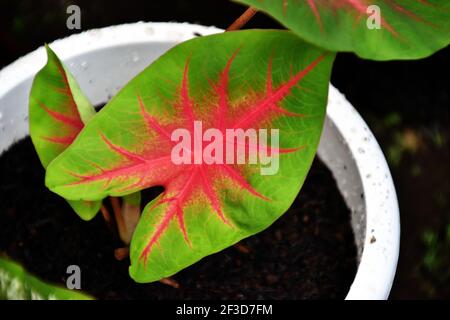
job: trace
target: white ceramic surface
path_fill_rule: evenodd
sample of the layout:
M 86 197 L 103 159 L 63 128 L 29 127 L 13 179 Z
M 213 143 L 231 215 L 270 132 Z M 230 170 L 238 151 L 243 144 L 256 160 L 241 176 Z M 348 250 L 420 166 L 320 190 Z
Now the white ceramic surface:
M 352 225 L 358 250 L 359 267 L 356 276 L 346 299 L 387 299 L 395 273 L 398 258 L 400 230 L 398 206 L 394 185 L 385 159 L 372 133 L 356 111 L 339 91 L 330 85 L 329 101 L 325 126 L 318 152 L 319 156 L 331 170 L 337 181 L 339 189 L 352 212 Z M 169 48 L 198 34 L 203 35 L 222 32 L 220 29 L 183 23 L 149 23 L 139 22 L 83 32 L 54 42 L 50 45 L 70 69 L 94 105 L 105 102 L 135 75 Z M 27 114 L 28 96 L 33 77 L 46 61 L 45 50 L 41 47 L 6 67 L 0 71 L 0 154 L 13 143 L 28 135 L 28 118 Z

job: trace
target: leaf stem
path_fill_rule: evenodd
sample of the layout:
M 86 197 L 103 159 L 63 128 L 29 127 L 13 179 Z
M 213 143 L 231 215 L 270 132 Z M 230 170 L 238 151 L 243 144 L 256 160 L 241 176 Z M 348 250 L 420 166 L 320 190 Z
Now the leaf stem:
M 103 203 L 100 209 L 103 217 L 107 225 L 111 232 L 115 233 L 114 226 L 113 221 L 112 221 L 110 212 L 104 204 Z
M 167 278 L 163 278 L 160 280 L 158 281 L 164 284 L 172 287 L 176 289 L 178 289 L 180 287 L 179 283 L 175 280 L 169 277 Z
M 120 225 L 124 223 L 123 218 L 121 212 L 121 206 L 118 198 L 116 197 L 109 197 L 110 201 L 114 214 L 115 219 L 117 224 Z
M 105 221 L 110 225 L 111 223 L 111 216 L 108 210 L 105 205 L 102 204 L 101 209 L 100 209 L 102 213 L 102 215 Z
M 249 248 L 241 243 L 237 243 L 234 245 L 235 249 L 236 249 L 240 252 L 244 254 L 249 254 L 251 252 Z
M 121 247 L 123 248 L 119 248 L 115 249 L 114 253 L 116 260 L 121 261 L 129 256 L 129 248 L 127 247 Z
M 115 197 L 109 197 L 110 202 L 112 207 L 116 223 L 119 235 L 122 240 L 122 235 L 125 233 L 126 227 L 124 219 L 122 212 L 121 204 L 120 203 L 119 198 Z
M 249 7 L 246 11 L 229 26 L 226 30 L 227 31 L 233 31 L 241 29 L 257 12 L 257 9 L 253 8 L 254 7 Z
M 125 245 L 129 245 L 133 234 L 140 217 L 141 212 L 140 205 L 130 203 L 123 198 L 121 203 L 118 197 L 109 197 L 112 206 L 119 236 Z

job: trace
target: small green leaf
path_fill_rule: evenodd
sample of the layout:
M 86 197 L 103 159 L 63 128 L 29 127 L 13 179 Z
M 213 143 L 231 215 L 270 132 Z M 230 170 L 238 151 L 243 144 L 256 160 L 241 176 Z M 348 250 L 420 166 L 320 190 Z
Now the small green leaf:
M 330 74 L 334 55 L 305 43 L 291 32 L 270 30 L 253 30 L 226 33 L 193 39 L 178 45 L 162 56 L 126 85 L 89 123 L 72 145 L 50 164 L 46 177 L 46 185 L 53 191 L 68 199 L 98 200 L 108 196 L 121 196 L 154 186 L 164 186 L 164 193 L 147 205 L 132 238 L 130 253 L 131 259 L 130 275 L 138 282 L 151 282 L 172 274 L 208 255 L 214 253 L 266 228 L 288 209 L 298 193 L 313 160 L 319 140 L 324 120 Z M 178 129 L 196 138 L 200 124 L 204 131 L 212 129 L 223 138 L 228 129 L 255 133 L 260 140 L 249 141 L 248 150 L 254 150 L 260 159 L 257 163 L 225 161 L 230 147 L 235 151 L 240 144 L 237 140 L 227 137 L 222 146 L 228 145 L 227 150 L 216 149 L 216 162 L 210 162 L 211 158 L 198 153 L 190 142 L 184 150 L 191 161 L 199 155 L 204 160 L 194 163 L 177 163 L 172 156 L 179 144 L 172 139 Z M 270 164 L 262 164 L 263 149 L 271 154 L 275 170 L 271 174 L 263 174 Z M 195 138 L 201 147 L 212 146 Z M 271 144 L 277 140 L 275 132 L 279 132 L 279 146 Z M 272 139 L 264 141 L 264 132 Z
M 0 257 L 0 300 L 4 299 L 11 300 L 88 300 L 92 299 L 91 297 L 75 290 L 71 290 L 48 284 L 29 274 L 18 264 L 4 258 Z
M 447 46 L 450 42 L 450 1 L 446 0 L 233 0 L 256 8 L 269 14 L 308 42 L 331 51 L 351 51 L 363 58 L 378 60 L 405 59 L 416 59 L 425 57 Z
M 37 74 L 34 79 L 30 95 L 29 105 L 30 133 L 33 143 L 44 168 L 65 149 L 70 145 L 87 122 L 95 115 L 95 111 L 88 99 L 84 96 L 75 80 L 49 46 L 45 46 L 48 59 L 47 64 Z M 84 220 L 91 220 L 100 209 L 101 201 L 90 202 L 73 200 L 68 202 L 77 214 Z

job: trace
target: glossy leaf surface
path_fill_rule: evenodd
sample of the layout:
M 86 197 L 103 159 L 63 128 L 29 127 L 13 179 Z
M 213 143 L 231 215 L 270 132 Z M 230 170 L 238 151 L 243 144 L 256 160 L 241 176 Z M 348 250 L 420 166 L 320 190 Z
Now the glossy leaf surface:
M 334 56 L 304 42 L 290 32 L 253 30 L 227 33 L 197 38 L 183 43 L 168 51 L 125 86 L 86 127 L 72 145 L 50 164 L 45 182 L 51 190 L 69 199 L 99 200 L 107 196 L 121 196 L 153 186 L 164 186 L 164 192 L 146 207 L 131 241 L 131 261 L 130 274 L 137 282 L 151 282 L 170 275 L 208 255 L 223 249 L 246 237 L 265 229 L 286 211 L 298 193 L 312 162 L 319 140 L 324 119 L 330 73 Z M 251 150 L 263 159 L 263 149 L 274 159 L 278 156 L 280 165 L 270 174 L 261 174 L 270 164 L 239 162 L 235 156 L 230 164 L 225 159 L 232 149 L 246 143 L 226 136 L 226 131 L 237 129 L 257 133 L 257 140 L 248 139 L 244 155 L 249 156 Z M 188 145 L 180 148 L 180 140 L 174 139 L 174 133 L 180 129 L 192 138 Z M 190 163 L 176 163 L 174 155 L 184 155 Z M 222 146 L 211 153 L 211 141 L 222 141 Z M 206 139 L 208 129 L 215 129 L 217 134 Z M 279 146 L 271 143 L 276 141 L 276 129 L 279 134 Z M 271 138 L 265 142 L 263 131 Z
M 331 51 L 349 51 L 354 52 L 361 57 L 376 60 L 409 59 L 423 58 L 446 46 L 450 43 L 450 1 L 446 0 L 235 0 L 241 3 L 252 6 L 271 15 L 285 26 L 295 32 L 302 38 L 311 43 Z
M 75 80 L 55 54 L 48 46 L 46 46 L 48 62 L 37 74 L 34 79 L 30 95 L 29 110 L 30 134 L 34 145 L 42 164 L 46 169 L 50 162 L 69 146 L 77 136 L 87 122 L 95 115 L 95 111 L 88 99 L 84 96 Z M 101 203 L 100 201 L 91 202 L 85 201 L 69 201 L 69 203 L 79 216 L 85 220 L 89 220 L 93 218 L 99 210 Z

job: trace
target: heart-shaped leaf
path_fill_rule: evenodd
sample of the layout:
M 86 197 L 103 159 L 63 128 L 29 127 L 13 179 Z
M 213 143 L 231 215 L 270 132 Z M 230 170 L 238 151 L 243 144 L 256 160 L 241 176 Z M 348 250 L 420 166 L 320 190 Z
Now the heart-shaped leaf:
M 379 60 L 423 58 L 446 46 L 450 43 L 450 1 L 446 0 L 232 0 L 249 5 L 266 12 L 307 41 L 325 49 L 333 51 L 351 51 L 364 58 Z
M 318 143 L 324 119 L 330 73 L 334 56 L 304 42 L 291 32 L 252 30 L 225 33 L 193 39 L 176 46 L 161 57 L 125 86 L 86 127 L 74 143 L 51 163 L 47 171 L 46 184 L 53 191 L 69 199 L 98 200 L 108 195 L 120 196 L 153 186 L 164 186 L 164 192 L 146 206 L 132 239 L 130 275 L 138 282 L 151 282 L 170 275 L 208 255 L 218 251 L 266 228 L 288 209 L 298 193 L 312 162 Z M 251 155 L 256 155 L 258 161 L 251 161 Z M 242 133 L 238 139 L 232 135 Z
M 67 70 L 50 47 L 46 46 L 48 62 L 37 74 L 34 79 L 29 100 L 29 113 L 30 135 L 41 162 L 46 169 L 49 163 L 70 145 L 84 126 L 95 114 L 94 108 L 81 91 L 73 76 Z M 92 219 L 100 209 L 101 201 L 69 201 L 70 205 L 80 217 L 86 220 Z

